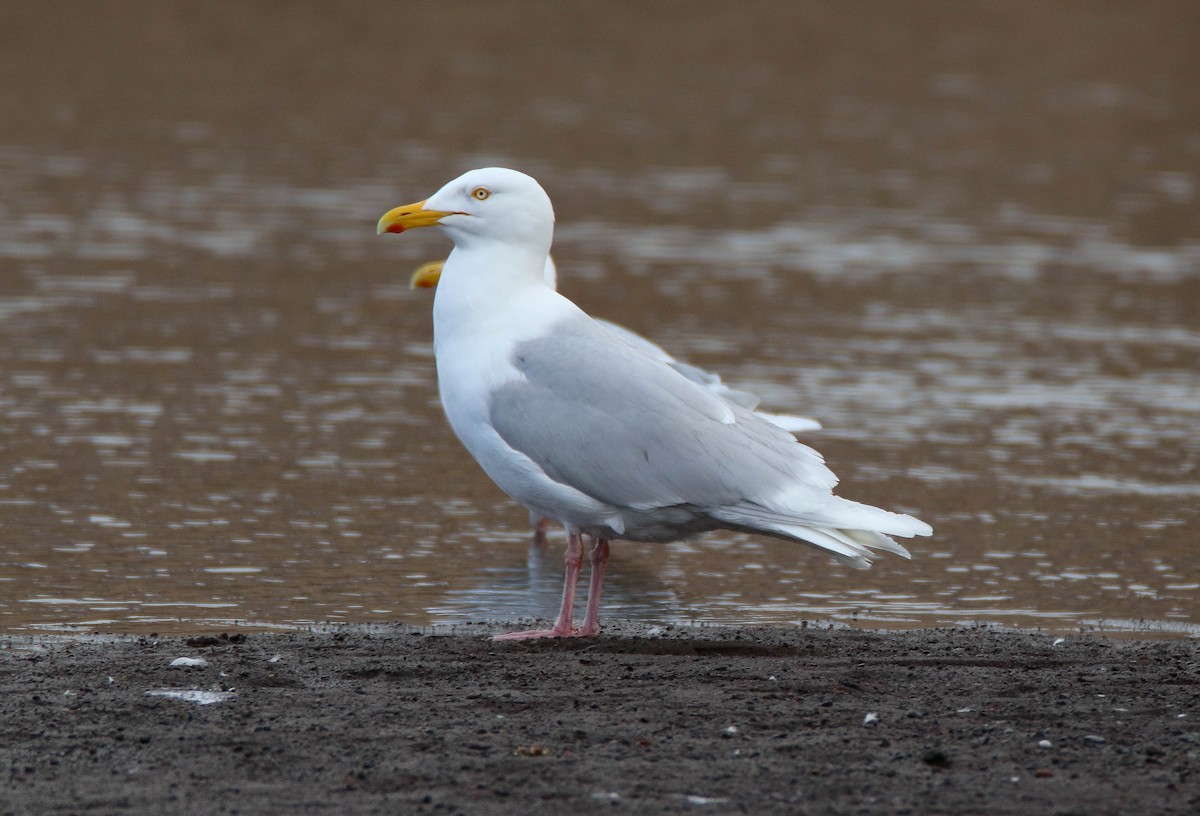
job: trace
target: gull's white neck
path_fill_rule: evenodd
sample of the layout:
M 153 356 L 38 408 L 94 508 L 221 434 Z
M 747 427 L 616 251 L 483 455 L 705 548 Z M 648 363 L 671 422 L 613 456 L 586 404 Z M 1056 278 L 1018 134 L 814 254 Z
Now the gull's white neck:
M 495 242 L 459 242 L 445 263 L 435 295 L 434 308 L 435 349 L 449 342 L 466 341 L 482 343 L 489 337 L 510 340 L 536 336 L 547 324 L 559 319 L 564 304 L 573 307 L 544 282 L 544 267 L 548 249 L 532 248 Z

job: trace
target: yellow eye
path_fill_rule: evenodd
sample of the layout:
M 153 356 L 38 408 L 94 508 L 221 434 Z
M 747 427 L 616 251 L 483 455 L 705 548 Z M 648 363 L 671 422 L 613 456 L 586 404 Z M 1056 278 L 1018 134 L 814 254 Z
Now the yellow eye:
M 485 200 L 492 194 L 486 187 L 476 187 L 471 194 L 473 198 L 480 201 Z

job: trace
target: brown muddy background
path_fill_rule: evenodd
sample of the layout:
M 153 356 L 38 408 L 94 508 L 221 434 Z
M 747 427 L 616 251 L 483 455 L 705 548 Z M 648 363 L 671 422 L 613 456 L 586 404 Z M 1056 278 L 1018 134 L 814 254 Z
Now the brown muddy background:
M 491 485 L 448 432 L 436 401 L 428 294 L 406 290 L 410 269 L 449 250 L 436 232 L 377 239 L 373 223 L 386 208 L 421 198 L 467 168 L 502 163 L 537 175 L 556 202 L 561 289 L 593 313 L 621 322 L 764 397 L 767 407 L 817 416 L 827 429 L 813 436 L 852 497 L 919 514 L 937 529 L 907 563 L 891 557 L 860 573 L 783 542 L 725 533 L 667 547 L 620 543 L 609 572 L 606 614 L 647 621 L 784 622 L 830 617 L 880 627 L 972 622 L 1196 635 L 1200 628 L 1197 527 L 1200 486 L 1200 6 L 1182 3 L 506 4 L 503 3 L 7 3 L 0 7 L 0 630 L 195 631 L 229 626 L 292 627 L 323 621 L 447 623 L 553 614 L 560 581 L 559 539 L 544 551 L 528 545 L 526 516 Z

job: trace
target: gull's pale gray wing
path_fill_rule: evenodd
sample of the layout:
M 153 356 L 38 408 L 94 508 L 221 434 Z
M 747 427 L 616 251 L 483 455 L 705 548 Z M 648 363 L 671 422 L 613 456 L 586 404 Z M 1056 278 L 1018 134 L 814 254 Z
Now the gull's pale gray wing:
M 817 421 L 812 418 L 781 414 L 777 414 L 755 410 L 756 415 L 765 420 L 791 433 L 802 433 L 812 431 L 821 430 L 823 426 Z
M 812 507 L 793 506 L 800 513 L 826 502 L 836 479 L 817 452 L 795 441 L 790 435 L 738 406 L 721 400 L 660 362 L 628 346 L 588 319 L 563 321 L 547 336 L 517 344 L 513 361 L 524 377 L 501 387 L 491 394 L 490 422 L 505 442 L 537 463 L 549 477 L 613 506 L 644 510 L 684 504 L 713 509 L 749 501 L 773 504 L 786 493 L 788 505 L 804 504 L 805 490 L 812 492 Z
M 595 324 L 605 329 L 626 343 L 653 358 L 665 363 L 670 363 L 675 360 L 664 348 L 631 330 L 610 321 L 599 318 L 593 318 Z
M 806 417 L 769 413 L 757 410 L 761 400 L 754 394 L 743 390 L 731 388 L 723 382 L 720 375 L 676 359 L 660 346 L 628 329 L 606 320 L 596 319 L 596 323 L 628 344 L 651 357 L 668 365 L 686 378 L 725 400 L 756 412 L 758 416 L 791 433 L 819 430 L 823 427 L 816 420 Z
M 755 395 L 726 386 L 719 375 L 676 359 L 660 346 L 644 337 L 622 326 L 603 319 L 595 319 L 596 323 L 626 343 L 653 358 L 668 365 L 686 378 L 728 401 L 752 410 L 756 408 L 760 401 Z

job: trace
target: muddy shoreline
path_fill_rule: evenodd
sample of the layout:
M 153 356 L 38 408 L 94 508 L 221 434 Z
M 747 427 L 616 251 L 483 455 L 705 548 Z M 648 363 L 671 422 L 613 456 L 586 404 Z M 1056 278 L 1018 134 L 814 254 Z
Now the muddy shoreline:
M 78 641 L 7 638 L 0 653 L 0 752 L 7 768 L 0 813 L 494 813 L 628 812 L 633 813 L 1192 813 L 1200 803 L 1200 642 L 1117 640 L 964 629 L 882 632 L 813 628 L 684 628 L 616 622 L 594 641 L 492 643 L 485 627 L 419 631 L 397 627 L 344 627 L 321 632 L 185 637 L 114 637 Z M 185 689 L 214 693 L 207 704 L 161 693 Z M 171 666 L 179 657 L 205 661 L 203 666 Z

